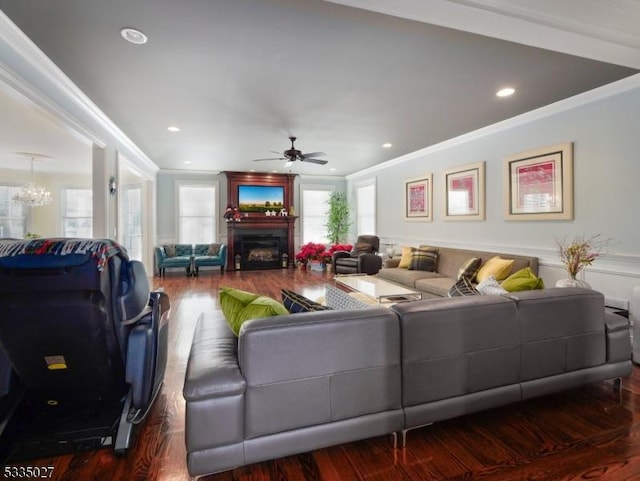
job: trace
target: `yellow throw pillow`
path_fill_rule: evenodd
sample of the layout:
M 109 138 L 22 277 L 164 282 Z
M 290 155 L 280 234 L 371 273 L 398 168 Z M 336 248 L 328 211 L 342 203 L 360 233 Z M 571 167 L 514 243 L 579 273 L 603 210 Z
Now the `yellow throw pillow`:
M 477 273 L 475 279 L 478 283 L 493 275 L 498 281 L 506 279 L 511 272 L 514 263 L 514 259 L 503 259 L 499 256 L 494 256 L 487 261 L 480 269 Z
M 398 266 L 400 268 L 404 268 L 408 269 L 409 266 L 411 262 L 412 252 L 413 248 L 411 247 L 402 247 L 402 254 L 400 262 Z

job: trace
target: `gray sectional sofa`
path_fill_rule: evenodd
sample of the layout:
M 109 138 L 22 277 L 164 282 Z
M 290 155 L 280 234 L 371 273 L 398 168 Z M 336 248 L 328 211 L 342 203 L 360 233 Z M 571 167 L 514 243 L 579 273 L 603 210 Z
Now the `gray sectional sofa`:
M 186 439 L 188 472 L 193 476 L 228 470 L 235 467 L 351 441 L 400 432 L 461 415 L 589 383 L 628 376 L 632 369 L 628 319 L 605 312 L 603 295 L 595 291 L 576 288 L 555 288 L 498 296 L 473 296 L 398 303 L 390 309 L 378 307 L 356 310 L 327 310 L 246 321 L 236 339 L 220 313 L 206 314 L 199 319 L 190 352 L 183 393 L 186 400 Z
M 458 270 L 466 260 L 472 257 L 479 257 L 483 264 L 492 257 L 499 256 L 504 259 L 514 259 L 512 273 L 529 266 L 534 274 L 538 274 L 538 257 L 491 252 L 432 246 L 420 246 L 420 248 L 430 248 L 437 249 L 439 253 L 437 265 L 437 272 L 430 272 L 397 267 L 400 262 L 400 257 L 394 257 L 386 260 L 383 268 L 376 275 L 381 278 L 404 286 L 411 289 L 415 289 L 423 293 L 423 299 L 446 297 L 449 290 L 456 282 Z

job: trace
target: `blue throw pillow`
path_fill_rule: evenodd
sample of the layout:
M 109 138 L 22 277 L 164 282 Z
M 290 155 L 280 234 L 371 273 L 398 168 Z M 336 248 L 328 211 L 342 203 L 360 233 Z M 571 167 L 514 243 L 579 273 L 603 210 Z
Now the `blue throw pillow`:
M 282 288 L 281 293 L 283 304 L 285 307 L 291 314 L 303 312 L 308 312 L 326 310 L 331 310 L 331 308 L 318 303 L 301 295 L 289 290 L 283 289 Z

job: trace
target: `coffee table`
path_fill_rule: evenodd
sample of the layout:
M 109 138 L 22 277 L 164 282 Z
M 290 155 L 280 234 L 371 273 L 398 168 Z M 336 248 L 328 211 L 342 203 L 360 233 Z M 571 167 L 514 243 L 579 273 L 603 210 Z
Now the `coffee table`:
M 363 294 L 373 299 L 378 305 L 390 303 L 394 303 L 418 300 L 422 300 L 422 294 L 421 292 L 405 288 L 376 277 L 364 274 L 354 274 L 350 275 L 338 275 L 334 276 L 334 280 L 338 283 L 352 290 Z

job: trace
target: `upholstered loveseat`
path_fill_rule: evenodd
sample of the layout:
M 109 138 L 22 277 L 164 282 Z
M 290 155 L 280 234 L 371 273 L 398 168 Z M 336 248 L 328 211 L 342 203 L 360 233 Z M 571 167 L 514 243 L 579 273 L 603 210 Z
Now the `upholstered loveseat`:
M 156 271 L 161 277 L 165 275 L 165 268 L 184 268 L 188 277 L 191 273 L 193 252 L 193 248 L 191 244 L 169 244 L 161 246 L 157 246 L 154 250 Z
M 199 267 L 212 267 L 216 266 L 220 267 L 221 274 L 224 273 L 227 257 L 227 246 L 224 244 L 195 244 L 194 248 L 193 267 L 195 276 L 199 275 Z
M 199 318 L 190 352 L 183 393 L 186 400 L 186 440 L 188 472 L 193 476 L 213 473 L 256 462 L 374 436 L 402 432 L 434 422 L 597 381 L 616 379 L 630 374 L 632 367 L 628 319 L 605 312 L 603 295 L 595 291 L 576 288 L 552 288 L 499 296 L 473 296 L 400 303 L 389 309 L 374 307 L 356 310 L 326 310 L 256 319 L 243 323 L 237 339 L 220 313 L 209 313 Z
M 515 272 L 528 267 L 534 274 L 538 274 L 538 257 L 491 252 L 432 246 L 420 246 L 419 249 L 435 249 L 438 253 L 435 272 L 431 271 L 398 267 L 402 258 L 398 256 L 385 260 L 384 268 L 375 275 L 381 278 L 406 287 L 423 292 L 423 299 L 445 297 L 457 280 L 459 269 L 471 258 L 479 258 L 481 262 L 480 268 L 490 259 L 498 255 L 501 259 L 514 260 L 509 272 Z

